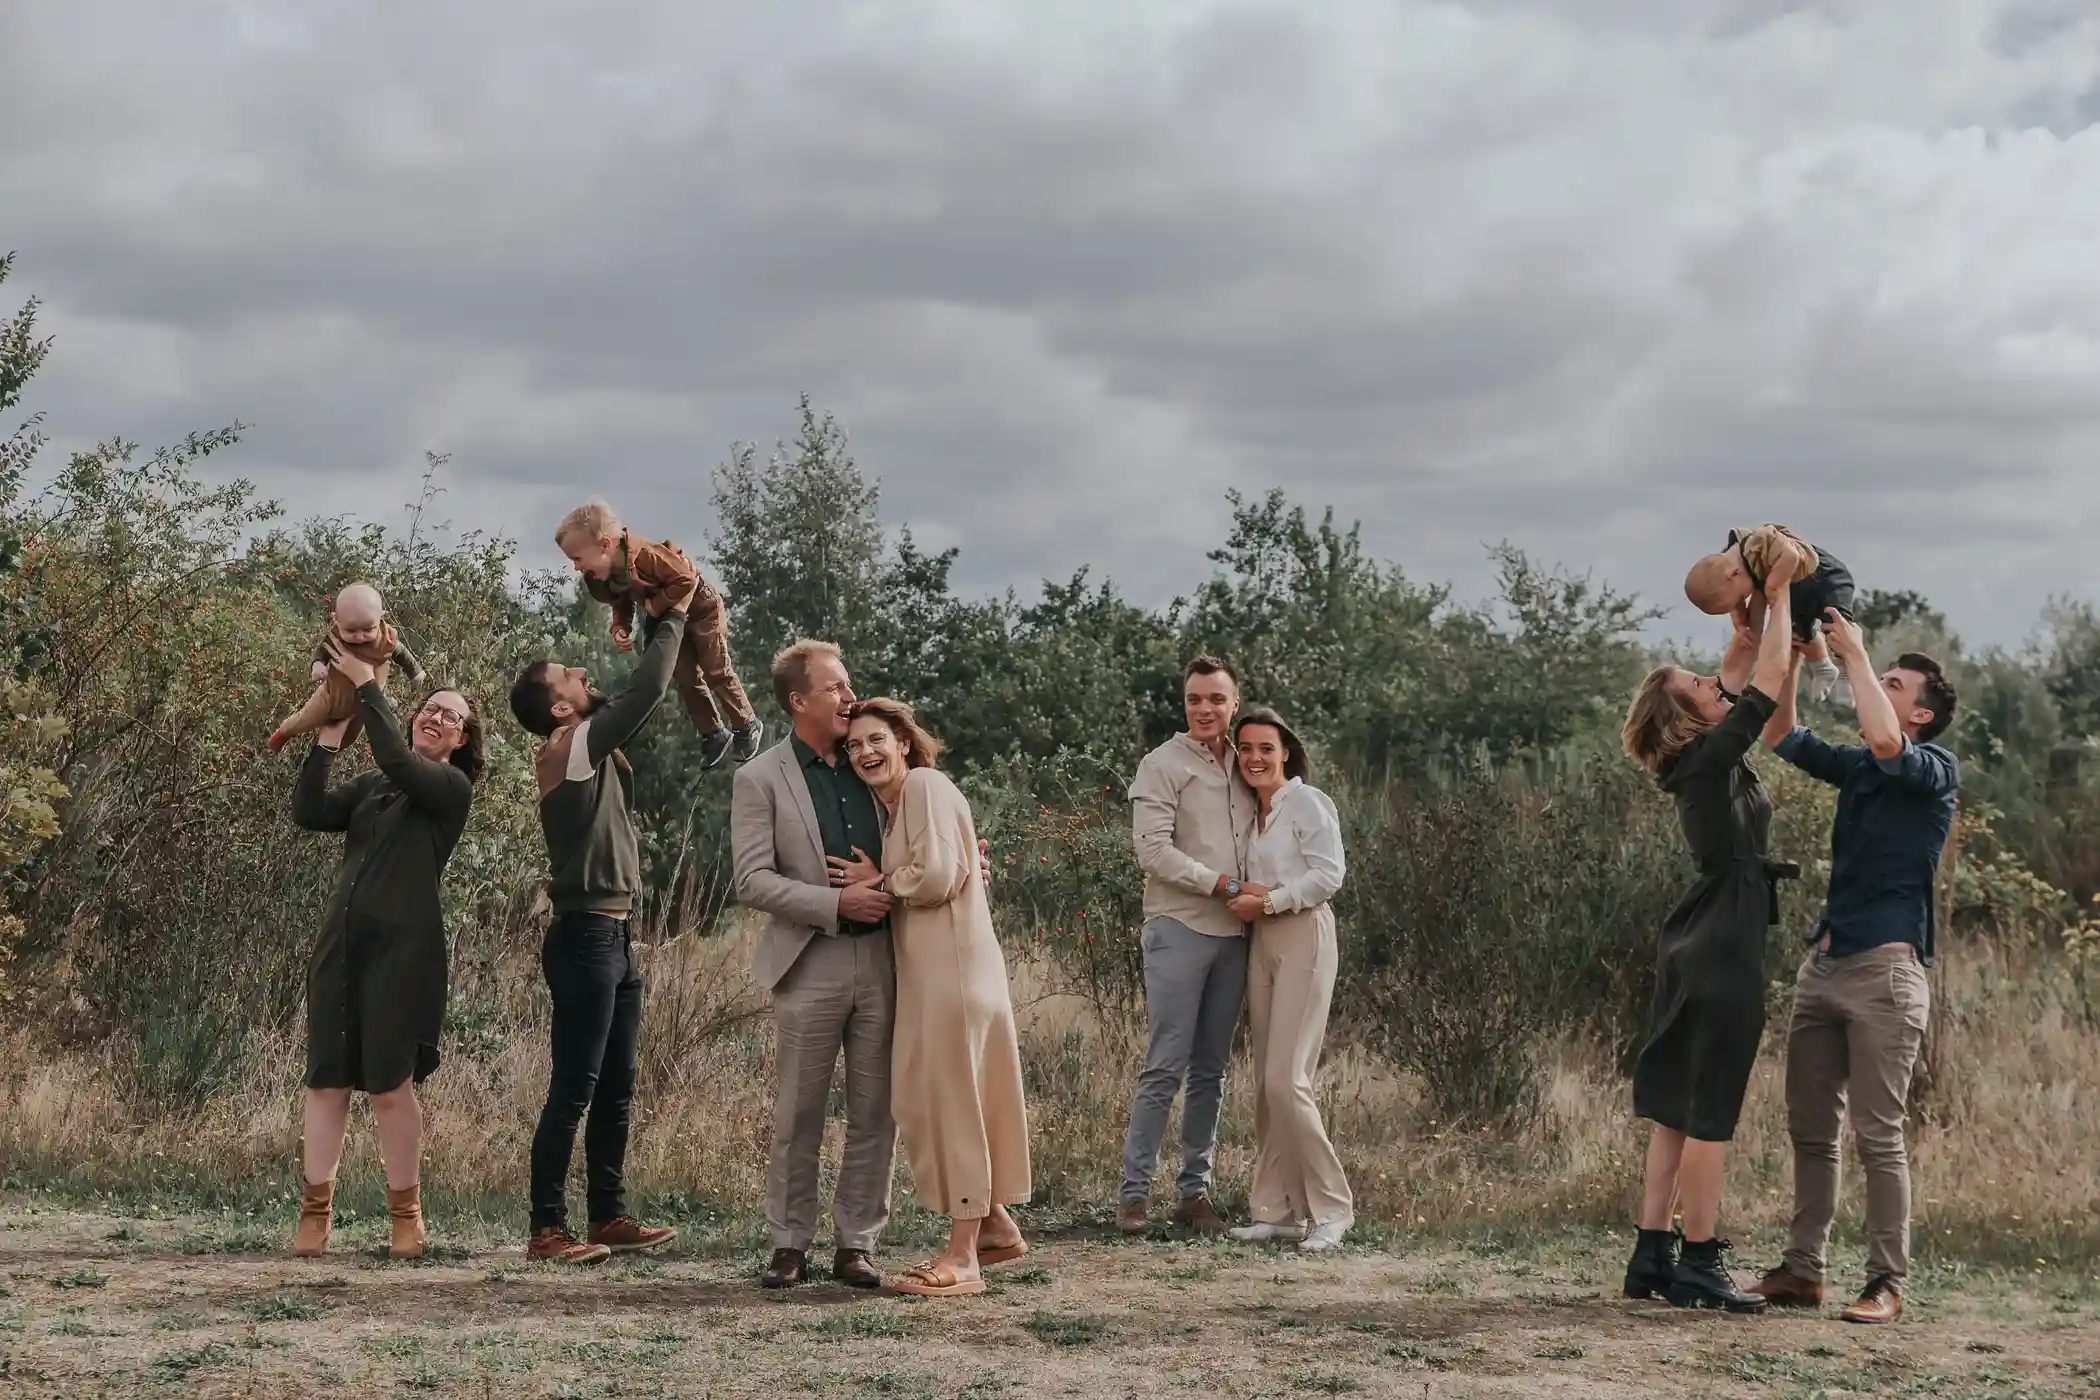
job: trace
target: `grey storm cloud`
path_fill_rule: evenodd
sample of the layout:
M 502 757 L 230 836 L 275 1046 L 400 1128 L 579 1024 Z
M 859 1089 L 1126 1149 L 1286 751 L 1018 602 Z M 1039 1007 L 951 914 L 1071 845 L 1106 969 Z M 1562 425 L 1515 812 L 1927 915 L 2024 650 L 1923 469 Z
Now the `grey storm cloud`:
M 961 553 L 965 587 L 1022 587 L 1086 564 L 1151 602 L 1195 584 L 1226 521 L 1225 491 L 1272 487 L 1362 522 L 1376 551 L 1477 597 L 1492 583 L 1481 545 L 1503 539 L 1671 606 L 1673 636 L 1707 625 L 1676 600 L 1684 566 L 1733 523 L 1781 518 L 1834 549 L 1868 585 L 1922 588 L 1976 641 L 2019 642 L 2052 593 L 2087 593 L 2100 461 L 2100 16 L 2084 3 L 1513 0 L 1272 3 L 492 4 L 409 7 L 280 0 L 25 0 L 0 11 L 0 237 L 59 344 L 34 399 L 64 446 L 115 433 L 149 442 L 240 418 L 254 429 L 225 465 L 304 512 L 395 518 L 428 449 L 449 452 L 444 514 L 521 538 L 528 563 L 555 563 L 547 531 L 568 504 L 601 489 L 633 517 L 696 544 L 707 530 L 709 473 L 733 443 L 789 433 L 799 391 L 844 422 L 892 520 Z

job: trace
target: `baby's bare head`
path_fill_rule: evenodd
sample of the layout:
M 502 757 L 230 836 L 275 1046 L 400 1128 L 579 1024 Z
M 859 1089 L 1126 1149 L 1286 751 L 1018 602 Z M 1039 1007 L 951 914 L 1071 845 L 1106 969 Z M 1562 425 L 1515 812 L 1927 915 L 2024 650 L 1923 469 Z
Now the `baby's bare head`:
M 1747 571 L 1733 551 L 1705 555 L 1687 573 L 1685 588 L 1686 598 L 1705 613 L 1716 615 L 1725 614 L 1750 597 L 1753 591 Z
M 344 641 L 355 644 L 371 641 L 378 636 L 384 619 L 383 599 L 376 588 L 366 583 L 353 583 L 340 590 L 334 602 L 333 621 L 335 629 Z

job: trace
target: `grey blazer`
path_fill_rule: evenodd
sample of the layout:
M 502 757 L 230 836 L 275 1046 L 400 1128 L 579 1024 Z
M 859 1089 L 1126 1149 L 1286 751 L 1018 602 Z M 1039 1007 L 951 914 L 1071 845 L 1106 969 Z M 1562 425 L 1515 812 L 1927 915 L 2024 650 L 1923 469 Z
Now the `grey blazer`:
M 840 891 L 831 885 L 814 807 L 790 741 L 783 741 L 738 768 L 734 774 L 731 827 L 735 887 L 739 903 L 770 915 L 754 955 L 754 972 L 760 987 L 770 992 L 787 974 L 813 936 L 837 934 Z

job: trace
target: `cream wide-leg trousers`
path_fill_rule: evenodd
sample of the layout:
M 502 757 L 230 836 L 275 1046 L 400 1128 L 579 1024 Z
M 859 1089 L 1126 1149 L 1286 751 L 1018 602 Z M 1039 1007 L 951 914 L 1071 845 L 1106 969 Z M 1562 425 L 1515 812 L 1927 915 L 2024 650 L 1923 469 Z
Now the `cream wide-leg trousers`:
M 1335 920 L 1331 908 L 1324 904 L 1314 909 L 1264 918 L 1255 925 L 1249 959 L 1247 998 L 1257 1084 L 1256 1115 L 1257 1158 L 1249 1200 L 1251 1218 L 1261 1224 L 1353 1222 L 1353 1198 L 1338 1156 L 1327 1136 L 1313 1090 L 1337 972 L 1338 956 Z

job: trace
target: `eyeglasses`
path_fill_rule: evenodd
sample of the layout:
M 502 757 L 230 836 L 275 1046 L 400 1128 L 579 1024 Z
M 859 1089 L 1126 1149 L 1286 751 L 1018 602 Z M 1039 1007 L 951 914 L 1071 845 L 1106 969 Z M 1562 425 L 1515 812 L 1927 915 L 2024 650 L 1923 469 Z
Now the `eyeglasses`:
M 469 717 L 467 713 L 453 710 L 443 706 L 434 704 L 426 704 L 419 712 L 419 717 L 427 717 L 442 727 L 462 731 Z

